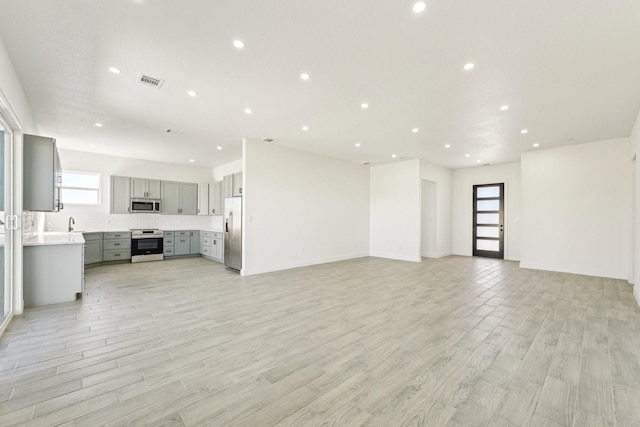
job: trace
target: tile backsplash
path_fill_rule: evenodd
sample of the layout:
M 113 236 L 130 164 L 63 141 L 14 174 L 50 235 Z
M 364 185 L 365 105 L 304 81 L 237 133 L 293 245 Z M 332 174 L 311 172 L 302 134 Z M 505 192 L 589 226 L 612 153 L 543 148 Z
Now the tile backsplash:
M 150 228 L 157 228 L 165 230 L 209 229 L 221 227 L 221 220 L 211 216 L 144 214 L 107 214 L 100 212 L 64 212 L 46 213 L 45 231 L 67 231 L 69 222 L 69 218 L 73 217 L 75 221 L 74 230 L 79 231 L 122 231 L 131 229 Z

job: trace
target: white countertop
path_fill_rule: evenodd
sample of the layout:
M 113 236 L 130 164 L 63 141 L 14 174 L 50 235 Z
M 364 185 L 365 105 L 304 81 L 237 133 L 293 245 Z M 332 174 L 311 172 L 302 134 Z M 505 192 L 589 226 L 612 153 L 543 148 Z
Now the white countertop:
M 29 246 L 54 245 L 83 244 L 86 242 L 85 241 L 81 232 L 46 232 L 39 234 L 27 235 L 23 236 L 23 246 Z

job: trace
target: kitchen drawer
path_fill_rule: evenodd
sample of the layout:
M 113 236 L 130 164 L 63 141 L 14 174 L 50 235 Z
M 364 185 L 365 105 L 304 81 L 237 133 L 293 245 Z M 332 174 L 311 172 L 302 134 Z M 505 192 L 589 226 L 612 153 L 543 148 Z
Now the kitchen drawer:
M 119 239 L 121 240 L 104 240 L 103 245 L 103 249 L 105 250 L 120 249 L 129 249 L 131 246 L 131 241 L 129 240 Z
M 102 237 L 103 233 L 83 233 L 83 237 L 85 240 L 86 241 L 98 241 L 102 240 Z
M 201 249 L 201 251 L 202 255 L 209 256 L 211 256 L 211 248 L 209 247 L 203 246 Z
M 191 231 L 176 231 L 175 233 L 175 237 L 190 237 L 191 235 Z
M 211 237 L 211 236 L 213 232 L 209 231 L 201 231 L 202 235 L 202 237 Z
M 174 254 L 174 248 L 172 247 L 164 247 L 164 248 L 163 252 L 165 256 L 173 256 Z
M 223 238 L 223 233 L 221 232 L 212 232 L 212 236 L 210 237 L 215 238 Z
M 173 237 L 167 238 L 165 237 L 163 240 L 163 245 L 166 246 L 173 246 L 174 244 L 174 239 Z
M 129 260 L 131 259 L 131 253 L 129 249 L 125 249 L 121 250 L 105 250 L 103 253 L 103 261 Z
M 167 237 L 174 237 L 174 233 L 176 232 L 172 231 L 164 231 L 164 235 L 165 239 Z
M 203 237 L 201 243 L 203 247 L 210 247 L 211 245 L 211 239 L 209 238 Z
M 130 239 L 131 237 L 131 233 L 129 232 L 104 232 L 103 235 L 104 239 Z

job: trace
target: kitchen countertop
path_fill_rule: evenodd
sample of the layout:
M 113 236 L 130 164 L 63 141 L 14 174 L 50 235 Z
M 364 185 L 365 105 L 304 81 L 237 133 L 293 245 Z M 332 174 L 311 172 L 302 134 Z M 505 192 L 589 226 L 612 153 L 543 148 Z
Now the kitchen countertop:
M 84 244 L 85 241 L 81 232 L 46 232 L 39 234 L 27 235 L 23 236 L 23 245 L 26 246 L 61 245 L 78 244 Z

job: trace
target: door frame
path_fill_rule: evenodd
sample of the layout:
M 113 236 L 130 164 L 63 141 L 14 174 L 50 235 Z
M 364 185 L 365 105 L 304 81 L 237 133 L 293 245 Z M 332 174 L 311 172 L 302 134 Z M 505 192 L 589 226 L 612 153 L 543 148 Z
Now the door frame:
M 0 113 L 5 129 L 5 145 L 4 150 L 5 166 L 4 170 L 5 188 L 9 190 L 5 192 L 5 215 L 15 215 L 15 229 L 9 229 L 5 226 L 4 260 L 5 268 L 5 285 L 9 291 L 9 311 L 6 317 L 0 320 L 0 335 L 2 334 L 14 316 L 23 313 L 22 273 L 22 145 L 23 125 L 9 103 L 7 98 L 0 88 Z

